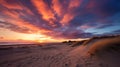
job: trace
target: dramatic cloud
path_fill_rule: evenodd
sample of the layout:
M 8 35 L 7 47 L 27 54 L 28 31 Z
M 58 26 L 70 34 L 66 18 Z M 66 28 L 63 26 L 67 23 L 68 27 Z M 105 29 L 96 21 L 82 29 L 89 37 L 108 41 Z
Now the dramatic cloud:
M 0 37 L 0 39 L 4 39 L 4 37 Z
M 49 5 L 44 1 L 46 0 L 32 0 L 32 1 L 34 5 L 38 11 L 41 16 L 42 14 L 42 18 L 47 21 L 51 21 L 50 22 L 52 25 L 51 20 L 55 20 L 54 14 L 51 9 Z
M 21 27 L 10 23 L 4 22 L 0 22 L 0 27 L 3 28 L 9 29 L 16 32 L 25 33 L 33 33 L 33 30 L 30 29 L 22 26 Z
M 118 0 L 0 0 L 0 28 L 3 28 L 8 29 L 15 32 L 30 34 L 39 33 L 44 35 L 49 36 L 53 38 L 84 38 L 93 36 L 96 33 L 93 33 L 91 29 L 93 29 L 98 33 L 102 31 L 97 31 L 98 30 L 116 26 L 120 26 L 120 1 Z M 116 29 L 120 29 L 120 28 L 117 27 Z M 109 31 L 111 31 L 110 29 Z

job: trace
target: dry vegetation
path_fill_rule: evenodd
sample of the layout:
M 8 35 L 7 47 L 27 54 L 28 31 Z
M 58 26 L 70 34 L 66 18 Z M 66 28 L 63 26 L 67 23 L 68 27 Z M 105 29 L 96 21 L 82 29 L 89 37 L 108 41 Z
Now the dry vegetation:
M 68 45 L 71 45 L 69 46 L 73 47 L 81 45 L 85 45 L 85 46 L 92 43 L 96 42 L 98 39 L 98 41 L 101 40 L 109 39 L 118 37 L 117 38 L 119 37 L 120 39 L 120 35 L 110 35 L 108 36 L 95 36 L 91 38 L 85 40 L 77 41 L 70 41 L 72 40 L 66 41 L 61 42 Z
M 94 36 L 91 38 L 87 40 L 82 44 L 85 45 L 86 45 L 92 41 L 97 40 L 106 39 L 113 38 L 120 37 L 120 35 L 110 35 L 108 36 Z
M 71 47 L 73 47 L 81 45 L 88 40 L 83 40 L 81 41 L 77 41 L 72 44 Z
M 106 38 L 108 39 L 103 39 L 98 41 L 93 44 L 92 45 L 89 50 L 89 54 L 92 55 L 104 54 L 102 53 L 104 52 L 109 52 L 107 51 L 111 52 L 115 51 L 116 52 L 120 52 L 120 37 L 115 36 L 117 37 Z
M 78 41 L 74 41 L 68 40 L 70 41 L 63 41 L 62 43 L 69 45 L 71 45 L 76 42 Z

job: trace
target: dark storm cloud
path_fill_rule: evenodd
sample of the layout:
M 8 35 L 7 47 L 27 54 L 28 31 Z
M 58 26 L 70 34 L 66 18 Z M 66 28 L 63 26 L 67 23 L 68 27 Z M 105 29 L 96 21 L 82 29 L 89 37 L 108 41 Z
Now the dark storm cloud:
M 120 1 L 118 0 L 1 0 L 0 3 L 0 21 L 3 20 L 8 21 L 6 22 L 2 22 L 0 25 L 1 27 L 9 29 L 16 32 L 27 33 L 33 33 L 34 30 L 41 31 L 40 33 L 53 37 L 64 38 L 79 38 L 90 37 L 94 35 L 94 34 L 87 32 L 84 31 L 87 29 L 94 28 L 99 29 L 106 28 L 112 26 L 114 26 L 119 23 L 118 20 L 119 22 L 120 15 L 118 15 L 120 12 Z M 43 30 L 45 31 L 47 32 L 43 32 Z

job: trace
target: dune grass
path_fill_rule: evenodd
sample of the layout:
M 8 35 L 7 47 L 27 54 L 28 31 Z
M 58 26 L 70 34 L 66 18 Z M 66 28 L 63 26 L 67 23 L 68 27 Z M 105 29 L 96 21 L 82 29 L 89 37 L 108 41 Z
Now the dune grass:
M 81 45 L 88 40 L 83 40 L 81 41 L 77 41 L 72 44 L 71 47 L 73 47 Z
M 120 37 L 116 37 L 112 38 L 109 38 L 100 40 L 94 43 L 89 49 L 88 53 L 91 55 L 96 55 L 100 54 L 104 52 L 109 52 L 107 51 L 112 52 L 113 51 L 120 52 Z
M 83 45 L 86 45 L 90 43 L 91 41 L 101 39 L 106 39 L 113 38 L 120 37 L 120 35 L 109 35 L 107 36 L 94 36 L 90 38 L 83 43 Z

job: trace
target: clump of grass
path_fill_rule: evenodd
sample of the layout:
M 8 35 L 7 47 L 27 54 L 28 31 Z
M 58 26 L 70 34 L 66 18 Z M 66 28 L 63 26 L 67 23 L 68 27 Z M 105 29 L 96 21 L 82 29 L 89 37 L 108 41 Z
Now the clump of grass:
M 69 40 L 70 41 L 63 41 L 62 43 L 69 45 L 71 45 L 77 41 L 73 41 Z
M 100 53 L 111 51 L 109 52 L 113 51 L 120 52 L 120 37 L 115 37 L 113 38 L 109 38 L 100 40 L 94 43 L 89 49 L 88 53 L 91 55 L 95 55 L 102 54 Z
M 83 40 L 81 41 L 77 41 L 72 44 L 71 47 L 73 47 L 81 45 L 86 41 L 88 40 Z

